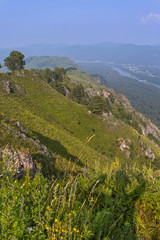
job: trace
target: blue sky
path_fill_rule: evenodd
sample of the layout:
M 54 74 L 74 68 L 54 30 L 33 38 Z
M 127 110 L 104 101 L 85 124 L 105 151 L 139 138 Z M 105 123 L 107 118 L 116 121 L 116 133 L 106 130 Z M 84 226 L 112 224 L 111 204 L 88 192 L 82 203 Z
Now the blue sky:
M 160 0 L 0 0 L 0 48 L 5 47 L 13 47 L 39 43 L 54 43 L 81 44 L 103 42 L 116 42 L 142 44 L 160 44 Z

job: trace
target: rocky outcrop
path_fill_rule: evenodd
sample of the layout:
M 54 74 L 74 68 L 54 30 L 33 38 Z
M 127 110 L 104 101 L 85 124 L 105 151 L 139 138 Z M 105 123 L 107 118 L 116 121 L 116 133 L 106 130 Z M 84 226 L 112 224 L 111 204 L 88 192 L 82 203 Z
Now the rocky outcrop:
M 118 141 L 119 147 L 121 151 L 126 153 L 127 158 L 131 157 L 130 156 L 130 150 L 129 152 L 130 149 L 126 142 L 123 138 L 119 138 Z M 130 142 L 130 138 L 129 141 L 127 142 Z
M 26 93 L 25 91 L 19 84 L 12 81 L 13 82 L 10 82 L 6 80 L 1 80 L 1 86 L 3 91 L 9 94 L 13 93 L 14 95 L 14 93 L 20 95 L 25 95 Z
M 102 92 L 91 87 L 87 87 L 89 88 L 86 88 L 86 91 L 90 97 L 95 96 L 101 96 Z
M 27 169 L 31 170 L 30 171 L 30 176 L 33 178 L 38 170 L 39 170 L 38 164 L 32 158 L 29 152 L 27 151 L 22 151 L 16 150 L 16 151 L 10 148 L 5 148 L 5 149 L 0 151 L 0 158 L 6 159 L 4 160 L 3 161 L 3 168 L 5 172 L 5 174 L 8 174 L 10 172 L 16 178 L 22 178 L 26 173 Z
M 18 77 L 24 77 L 25 75 L 25 71 L 23 70 L 19 71 L 16 73 L 17 78 Z
M 135 112 L 136 115 L 140 117 L 143 123 L 144 124 L 139 124 L 140 127 L 142 131 L 143 135 L 150 137 L 149 135 L 151 135 L 157 139 L 159 142 L 160 140 L 160 131 L 156 125 L 151 122 L 151 120 L 145 118 L 141 113 Z
M 25 142 L 31 142 L 35 147 L 36 145 L 40 153 L 50 157 L 52 157 L 51 153 L 48 150 L 46 146 L 40 143 L 39 139 L 35 139 L 26 135 L 24 130 L 21 130 L 24 132 L 21 132 L 11 128 L 11 127 L 8 126 L 7 129 L 9 129 L 13 134 L 15 138 L 19 138 L 21 140 Z
M 131 106 L 129 101 L 125 95 L 121 94 L 121 97 L 123 104 L 126 108 Z
M 110 94 L 110 93 L 104 90 L 103 89 L 103 94 L 104 98 L 108 98 Z
M 24 89 L 18 84 L 15 84 L 15 87 L 19 94 L 20 93 L 22 95 L 26 95 L 26 93 Z
M 6 81 L 3 81 L 2 83 L 2 87 L 5 92 L 9 94 L 13 92 L 13 90 L 12 90 L 10 82 Z
M 11 133 L 14 138 L 18 138 L 21 141 L 25 143 L 30 143 L 37 147 L 38 152 L 49 157 L 52 157 L 51 153 L 50 153 L 45 145 L 41 144 L 40 140 L 35 136 L 33 136 L 32 132 L 27 128 L 26 128 L 24 124 L 19 121 L 16 122 L 12 121 L 8 118 L 7 118 L 2 114 L 0 114 L 0 120 L 2 117 L 2 119 L 6 124 L 1 127 L 5 130 L 10 130 Z
M 147 158 L 152 159 L 150 160 L 154 161 L 156 157 L 155 156 L 155 155 L 152 151 L 150 146 L 148 147 L 144 142 L 140 141 L 139 143 L 141 147 L 143 153 L 146 157 Z
M 152 161 L 156 160 L 155 159 L 155 155 L 152 151 L 150 147 L 146 149 L 145 152 L 146 157 L 147 157 L 153 160 Z

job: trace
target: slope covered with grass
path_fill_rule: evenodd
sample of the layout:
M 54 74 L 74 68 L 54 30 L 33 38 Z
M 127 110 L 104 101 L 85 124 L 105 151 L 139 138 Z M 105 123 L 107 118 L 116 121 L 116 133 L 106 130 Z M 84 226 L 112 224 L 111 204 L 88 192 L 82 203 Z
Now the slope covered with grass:
M 30 132 L 26 142 L 22 136 L 21 143 L 19 143 L 16 136 L 14 141 L 13 124 L 5 122 L 2 118 L 1 123 L 1 128 L 0 143 L 1 147 L 8 143 L 16 147 L 29 148 L 33 156 L 44 165 L 52 163 L 52 167 L 62 169 L 68 167 L 68 161 L 72 164 L 78 160 L 77 165 L 77 169 L 86 164 L 93 168 L 99 162 L 101 169 L 118 157 L 124 166 L 127 162 L 132 165 L 136 162 L 140 164 L 145 162 L 149 163 L 151 159 L 147 159 L 140 143 L 142 141 L 146 148 L 150 146 L 156 157 L 155 162 L 159 157 L 159 148 L 153 143 L 149 141 L 147 137 L 140 135 L 134 128 L 115 116 L 108 116 L 106 121 L 106 119 L 90 112 L 87 106 L 84 106 L 73 101 L 69 98 L 59 93 L 43 80 L 36 74 L 29 70 L 25 70 L 21 72 L 16 72 L 9 74 L 1 74 L 0 91 L 0 112 L 7 118 L 15 122 L 21 121 Z M 52 157 L 46 157 L 41 154 L 35 145 L 30 143 L 31 139 L 39 139 L 41 144 L 46 146 Z M 120 148 L 119 138 L 123 139 L 127 143 L 130 150 L 130 157 L 127 156 L 126 151 L 121 151 Z M 94 135 L 94 137 L 89 141 L 81 154 L 81 150 L 87 139 Z M 7 86 L 6 83 L 9 83 L 11 90 L 9 94 L 6 90 Z M 89 77 L 84 75 L 86 83 Z M 11 131 L 13 136 L 9 138 Z M 96 84 L 95 90 L 99 88 Z M 82 155 L 79 160 L 79 154 Z M 85 80 L 82 77 L 82 82 Z M 95 83 L 93 83 L 93 89 Z

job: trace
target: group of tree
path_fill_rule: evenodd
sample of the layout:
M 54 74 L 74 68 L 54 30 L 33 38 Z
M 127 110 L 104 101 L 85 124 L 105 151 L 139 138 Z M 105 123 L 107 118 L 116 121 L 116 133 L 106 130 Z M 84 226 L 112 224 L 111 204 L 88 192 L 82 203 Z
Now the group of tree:
M 90 100 L 88 95 L 87 93 L 84 89 L 83 85 L 82 84 L 78 84 L 78 85 L 75 86 L 77 87 L 74 87 L 70 94 L 70 98 L 78 103 L 83 105 L 87 105 L 89 104 L 89 100 Z
M 66 72 L 64 68 L 55 67 L 54 71 L 53 71 L 48 68 L 44 69 L 46 70 L 41 71 L 41 76 L 44 81 L 45 81 L 52 87 L 59 92 L 64 95 L 66 95 L 66 92 L 62 82 L 63 82 L 64 78 L 65 78 Z

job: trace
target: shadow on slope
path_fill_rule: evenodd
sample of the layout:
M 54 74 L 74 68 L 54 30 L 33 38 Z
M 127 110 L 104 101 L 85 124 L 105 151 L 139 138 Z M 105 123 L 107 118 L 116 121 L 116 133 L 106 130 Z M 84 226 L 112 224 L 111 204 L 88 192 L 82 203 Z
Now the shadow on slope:
M 57 140 L 53 140 L 36 132 L 33 133 L 39 138 L 40 142 L 46 146 L 48 150 L 53 156 L 56 155 L 57 155 L 65 159 L 74 163 L 78 158 L 78 157 L 73 155 L 69 153 L 65 147 L 58 141 Z M 36 155 L 32 155 L 34 159 L 36 159 L 44 165 L 45 162 L 45 166 L 46 170 L 48 167 L 48 172 L 53 172 L 55 175 L 56 170 L 55 169 L 55 163 L 56 157 L 49 157 L 45 155 L 41 154 L 34 154 Z M 84 164 L 79 160 L 77 163 L 78 166 L 80 167 L 84 167 Z M 51 171 L 51 168 L 55 170 L 53 171 Z M 63 169 L 63 166 L 62 167 Z

